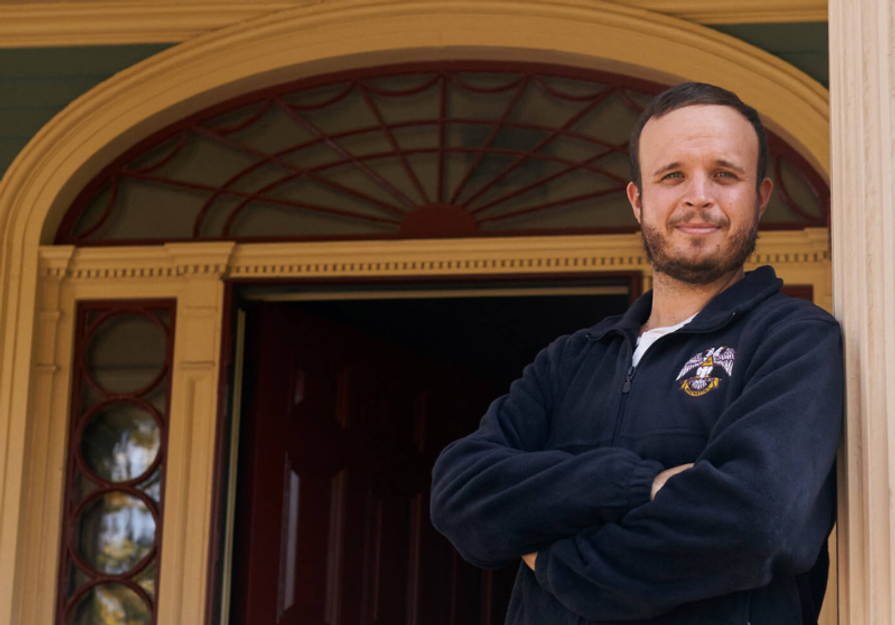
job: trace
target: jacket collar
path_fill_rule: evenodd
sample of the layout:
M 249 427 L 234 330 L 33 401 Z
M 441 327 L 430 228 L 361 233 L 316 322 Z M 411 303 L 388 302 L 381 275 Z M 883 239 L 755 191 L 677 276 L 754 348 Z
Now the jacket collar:
M 686 331 L 691 332 L 709 331 L 721 327 L 738 315 L 744 314 L 780 290 L 783 284 L 771 266 L 763 266 L 745 274 L 744 278 L 712 298 L 686 327 Z M 599 340 L 611 331 L 621 332 L 633 340 L 637 337 L 641 326 L 646 322 L 651 310 L 653 292 L 649 291 L 635 301 L 624 315 L 607 318 L 592 328 L 587 335 L 591 340 Z

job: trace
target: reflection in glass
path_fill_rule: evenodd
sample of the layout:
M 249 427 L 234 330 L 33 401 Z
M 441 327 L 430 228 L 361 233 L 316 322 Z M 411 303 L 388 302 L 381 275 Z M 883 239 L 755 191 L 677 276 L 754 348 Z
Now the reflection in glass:
M 119 403 L 110 406 L 92 417 L 84 430 L 81 441 L 81 451 L 83 458 L 90 470 L 103 479 L 113 482 L 120 482 L 133 479 L 145 473 L 157 457 L 160 446 L 160 431 L 153 417 L 142 409 L 130 403 Z
M 78 551 L 82 558 L 93 568 L 101 573 L 112 574 L 124 573 L 130 570 L 148 555 L 153 545 L 155 536 L 155 522 L 149 509 L 142 500 L 118 491 L 113 491 L 98 498 L 82 511 L 78 520 L 76 537 Z
M 132 589 L 120 584 L 101 584 L 89 590 L 76 608 L 73 625 L 136 625 L 149 624 L 151 620 L 149 608 L 143 600 Z
M 95 331 L 87 349 L 87 365 L 94 380 L 105 390 L 114 393 L 125 393 L 137 391 L 150 383 L 161 371 L 166 359 L 166 338 L 163 330 L 142 315 L 122 314 L 109 318 Z
M 157 469 L 148 480 L 141 483 L 138 487 L 138 489 L 150 497 L 154 501 L 159 504 L 160 500 L 161 472 Z
M 154 560 L 136 576 L 132 579 L 154 600 L 155 594 L 156 561 Z

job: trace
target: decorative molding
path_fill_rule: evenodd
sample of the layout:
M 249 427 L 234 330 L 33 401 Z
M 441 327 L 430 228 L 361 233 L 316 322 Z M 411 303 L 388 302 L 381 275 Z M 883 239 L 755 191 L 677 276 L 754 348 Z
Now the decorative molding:
M 70 270 L 72 259 L 76 249 L 74 246 L 69 245 L 65 246 L 55 246 L 42 248 L 40 252 L 40 273 L 43 278 L 61 280 L 70 276 Z
M 616 3 L 648 10 L 703 24 L 738 24 L 761 23 L 813 22 L 827 22 L 827 0 L 821 0 L 692 0 L 610 0 Z
M 166 2 L 133 2 L 25 3 L 0 6 L 0 48 L 17 48 L 165 43 L 179 43 L 207 33 L 302 4 L 314 4 L 318 0 L 309 0 L 303 3 L 283 2 L 266 4 L 250 3 L 211 2 L 202 4 L 189 4 Z
M 209 32 L 296 7 L 325 3 L 330 5 L 349 4 L 343 0 L 290 0 L 275 2 L 261 2 L 222 0 L 206 0 L 200 3 L 118 1 L 69 2 L 0 2 L 0 48 L 12 48 L 160 43 L 180 43 Z M 614 4 L 646 10 L 701 24 L 775 23 L 827 21 L 827 2 L 823 0 L 680 0 L 609 0 Z
M 227 273 L 231 257 L 236 246 L 235 242 L 215 242 L 210 244 L 199 246 L 189 243 L 169 243 L 164 246 L 166 251 L 174 261 L 176 274 L 180 276 L 199 277 L 218 279 Z
M 844 442 L 840 463 L 840 490 L 838 519 L 840 598 L 839 623 L 851 625 L 887 624 L 895 622 L 895 515 L 892 498 L 895 487 L 895 323 L 895 142 L 895 103 L 892 96 L 895 85 L 895 8 L 891 0 L 830 0 L 831 126 L 833 165 L 832 207 L 834 311 L 842 326 L 845 354 L 846 413 Z
M 604 271 L 651 271 L 638 234 L 549 237 L 293 243 L 263 244 L 196 243 L 120 248 L 76 248 L 64 270 L 72 281 L 133 281 L 204 277 L 247 280 L 405 277 L 498 274 L 547 274 Z M 762 233 L 757 251 L 748 261 L 749 267 L 763 264 L 815 266 L 830 261 L 827 229 L 807 229 L 802 231 L 775 231 Z M 60 274 L 61 258 L 69 249 L 43 245 L 40 249 L 42 275 L 54 278 Z

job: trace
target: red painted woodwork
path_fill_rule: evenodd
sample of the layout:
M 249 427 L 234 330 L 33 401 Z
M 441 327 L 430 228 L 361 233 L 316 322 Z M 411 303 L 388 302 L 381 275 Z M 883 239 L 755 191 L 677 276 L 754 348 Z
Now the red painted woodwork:
M 797 285 L 799 284 L 791 285 L 788 284 L 783 286 L 782 291 L 785 294 L 791 297 L 799 298 L 814 302 L 813 285 Z
M 266 304 L 251 309 L 248 326 L 247 401 L 241 448 L 233 608 L 231 622 L 237 625 L 486 624 L 501 623 L 514 571 L 497 574 L 481 571 L 462 561 L 428 521 L 428 496 L 431 467 L 438 452 L 448 442 L 474 429 L 491 399 L 501 392 L 486 382 L 360 332 L 285 305 Z M 297 533 L 290 537 L 290 489 L 297 485 Z
M 384 66 L 314 77 L 252 93 L 206 109 L 152 135 L 117 158 L 81 191 L 61 222 L 56 243 L 82 245 L 157 244 L 164 241 L 211 240 L 266 241 L 336 239 L 374 239 L 632 232 L 638 230 L 626 204 L 628 135 L 646 100 L 666 87 L 616 74 L 555 65 L 486 61 L 455 61 Z M 769 133 L 769 173 L 775 180 L 777 194 L 762 224 L 762 229 L 797 229 L 829 225 L 829 189 L 822 177 L 782 139 Z

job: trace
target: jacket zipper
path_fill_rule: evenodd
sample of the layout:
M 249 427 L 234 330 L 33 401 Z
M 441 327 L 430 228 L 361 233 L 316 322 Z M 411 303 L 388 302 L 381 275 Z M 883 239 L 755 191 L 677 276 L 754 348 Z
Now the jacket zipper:
M 616 419 L 611 441 L 611 445 L 615 446 L 620 431 L 624 416 L 624 412 L 628 396 L 630 391 L 632 380 L 636 372 L 636 368 L 632 364 L 627 371 L 625 380 L 622 389 L 622 396 Z

